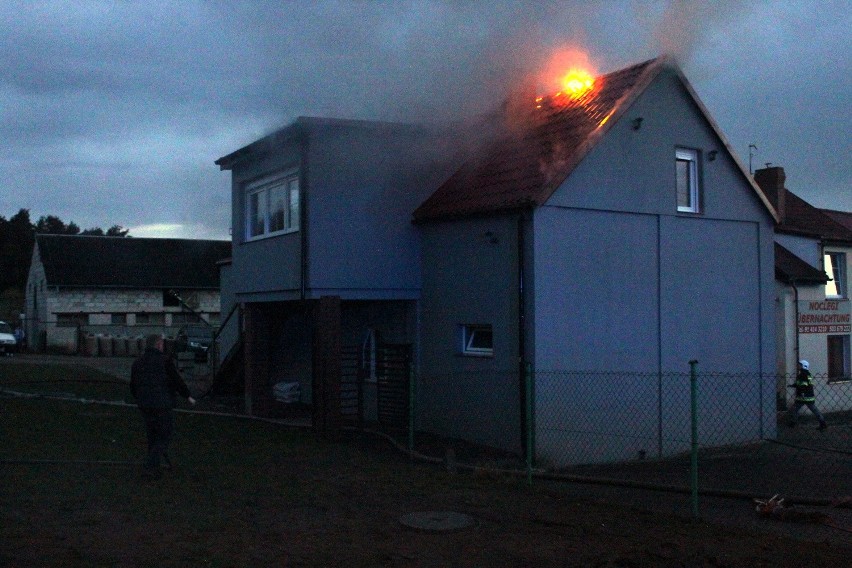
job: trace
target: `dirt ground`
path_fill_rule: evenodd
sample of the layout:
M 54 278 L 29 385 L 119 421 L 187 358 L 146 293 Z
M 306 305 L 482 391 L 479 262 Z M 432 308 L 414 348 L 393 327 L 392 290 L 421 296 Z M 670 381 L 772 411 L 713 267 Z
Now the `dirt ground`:
M 448 473 L 444 466 L 412 462 L 381 437 L 359 434 L 320 453 L 293 451 L 286 455 L 246 455 L 241 463 L 194 462 L 192 452 L 216 455 L 216 447 L 238 452 L 236 441 L 211 437 L 210 448 L 183 448 L 183 463 L 156 482 L 141 481 L 132 466 L 101 464 L 37 464 L 0 460 L 0 470 L 5 480 L 0 496 L 0 567 L 37 566 L 435 566 L 589 566 L 612 567 L 645 566 L 784 566 L 835 567 L 847 565 L 852 551 L 850 509 L 799 508 L 813 516 L 794 522 L 758 518 L 750 501 L 701 497 L 700 520 L 690 518 L 690 502 L 685 495 L 608 486 L 535 480 L 531 488 L 520 479 L 498 473 Z M 431 511 L 469 515 L 474 524 L 455 530 L 416 530 L 400 522 L 406 514 Z M 124 419 L 126 408 L 72 410 Z M 178 430 L 187 430 L 182 421 L 205 418 L 181 413 Z M 130 489 L 125 502 L 115 503 L 115 494 Z M 50 480 L 69 489 L 56 493 L 49 488 Z

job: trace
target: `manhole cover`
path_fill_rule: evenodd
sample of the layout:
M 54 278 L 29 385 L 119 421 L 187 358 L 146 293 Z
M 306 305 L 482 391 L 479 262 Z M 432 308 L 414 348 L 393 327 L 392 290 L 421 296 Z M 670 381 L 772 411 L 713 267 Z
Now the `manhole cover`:
M 444 532 L 461 530 L 474 525 L 474 518 L 465 514 L 448 511 L 427 511 L 425 512 L 415 512 L 404 515 L 400 518 L 400 523 L 406 527 L 422 531 L 437 532 Z

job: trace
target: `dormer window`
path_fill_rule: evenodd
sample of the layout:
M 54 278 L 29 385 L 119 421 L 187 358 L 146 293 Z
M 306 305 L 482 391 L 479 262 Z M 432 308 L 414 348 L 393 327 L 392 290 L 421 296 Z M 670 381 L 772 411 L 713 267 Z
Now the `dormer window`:
M 246 240 L 252 240 L 295 231 L 299 229 L 299 213 L 300 201 L 298 172 L 292 172 L 286 175 L 266 178 L 250 184 L 247 188 L 246 213 Z
M 698 152 L 695 150 L 679 148 L 676 151 L 676 178 L 677 210 L 680 212 L 695 213 L 699 213 L 699 191 L 698 168 Z

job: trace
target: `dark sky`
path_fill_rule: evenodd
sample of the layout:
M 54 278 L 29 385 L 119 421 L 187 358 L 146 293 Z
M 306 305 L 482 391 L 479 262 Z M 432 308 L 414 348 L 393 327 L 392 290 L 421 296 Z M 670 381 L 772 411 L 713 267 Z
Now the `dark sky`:
M 667 52 L 675 55 L 685 74 L 743 162 L 748 163 L 749 144 L 756 144 L 755 168 L 767 162 L 785 167 L 788 188 L 818 207 L 852 211 L 850 164 L 850 113 L 852 4 L 848 1 L 659 1 L 489 2 L 320 2 L 158 1 L 139 2 L 3 2 L 0 6 L 0 132 L 5 146 L 0 156 L 0 215 L 8 218 L 23 207 L 35 218 L 51 213 L 85 228 L 118 224 L 131 229 L 131 235 L 227 239 L 230 221 L 230 176 L 212 162 L 301 115 L 408 121 L 460 117 L 492 107 L 530 77 L 540 77 L 558 54 L 582 52 L 593 69 L 602 74 Z

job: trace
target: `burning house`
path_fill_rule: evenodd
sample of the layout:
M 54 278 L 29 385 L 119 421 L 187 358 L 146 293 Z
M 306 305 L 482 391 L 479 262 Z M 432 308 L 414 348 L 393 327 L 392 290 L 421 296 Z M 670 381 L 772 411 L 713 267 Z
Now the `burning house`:
M 524 367 L 535 371 L 535 457 L 557 466 L 566 444 L 583 448 L 582 461 L 618 459 L 641 452 L 668 454 L 684 448 L 658 442 L 679 437 L 688 408 L 688 387 L 671 385 L 664 407 L 656 380 L 638 385 L 624 379 L 624 373 L 662 374 L 688 370 L 688 361 L 698 359 L 703 369 L 761 376 L 775 369 L 773 239 L 776 212 L 748 174 L 684 76 L 674 64 L 663 57 L 600 76 L 570 80 L 563 92 L 536 98 L 490 117 L 481 130 L 498 133 L 462 162 L 450 158 L 427 130 L 403 125 L 305 119 L 216 161 L 233 175 L 233 296 L 244 306 L 247 397 L 254 414 L 273 410 L 272 386 L 283 380 L 300 383 L 304 402 L 327 401 L 329 378 L 345 376 L 350 352 L 362 386 L 357 396 L 360 418 L 380 421 L 392 405 L 383 393 L 383 345 L 405 346 L 405 364 L 416 379 L 416 428 L 521 453 L 524 449 Z M 729 441 L 774 431 L 774 380 L 756 384 L 765 406 L 730 418 L 730 431 L 718 433 Z M 719 393 L 702 412 L 736 414 L 736 391 Z M 574 393 L 555 371 L 601 372 Z M 576 433 L 602 431 L 615 411 L 624 419 L 629 437 Z M 346 415 L 338 386 L 334 414 Z

